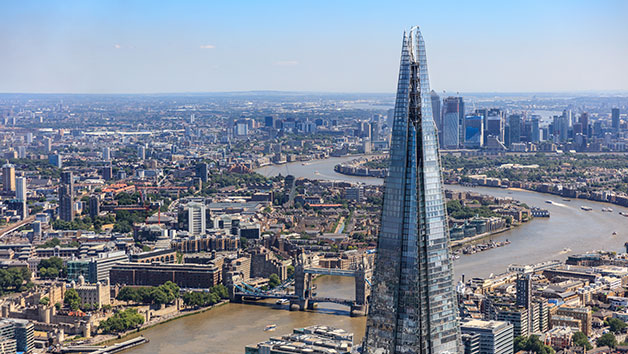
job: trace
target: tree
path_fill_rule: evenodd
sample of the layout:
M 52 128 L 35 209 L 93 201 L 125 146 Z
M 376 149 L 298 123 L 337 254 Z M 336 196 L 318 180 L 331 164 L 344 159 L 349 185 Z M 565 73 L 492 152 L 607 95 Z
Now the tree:
M 288 278 L 290 278 L 294 275 L 295 267 L 293 265 L 289 265 L 287 268 L 287 274 Z
M 42 306 L 46 306 L 49 305 L 50 301 L 48 297 L 45 296 L 43 297 L 39 300 L 39 304 L 44 305 Z
M 136 309 L 131 308 L 116 313 L 111 317 L 106 320 L 101 322 L 98 328 L 105 333 L 117 333 L 141 326 L 144 322 L 144 317 L 138 313 Z
M 514 343 L 514 352 L 523 351 L 529 351 L 534 353 L 543 354 L 551 354 L 555 353 L 553 349 L 542 342 L 540 340 L 537 336 L 531 336 L 527 337 L 519 336 L 515 338 Z
M 573 342 L 573 345 L 579 347 L 584 347 L 588 350 L 592 349 L 592 346 L 587 337 L 583 332 L 575 332 L 572 338 Z
M 64 304 L 68 305 L 72 310 L 76 310 L 79 309 L 81 302 L 80 298 L 76 290 L 74 289 L 69 289 L 65 292 L 64 299 Z
M 626 327 L 626 323 L 617 318 L 611 318 L 604 322 L 609 326 L 611 331 L 614 333 L 621 333 Z
M 66 268 L 62 259 L 54 256 L 47 259 L 44 259 L 39 262 L 38 266 L 39 277 L 46 279 L 53 279 L 59 277 L 65 276 Z
M 281 284 L 281 282 L 277 274 L 271 274 L 269 278 L 269 284 L 268 282 L 269 288 L 274 288 Z
M 605 346 L 609 346 L 607 347 L 613 348 L 617 346 L 617 342 L 616 338 L 614 334 L 610 332 L 603 334 L 602 336 L 597 339 L 596 343 L 598 347 Z

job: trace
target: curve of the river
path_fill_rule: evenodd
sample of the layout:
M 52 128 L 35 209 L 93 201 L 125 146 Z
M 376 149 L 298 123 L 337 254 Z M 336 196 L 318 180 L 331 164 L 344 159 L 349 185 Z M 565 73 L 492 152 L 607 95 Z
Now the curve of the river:
M 467 277 L 484 276 L 505 271 L 508 265 L 514 263 L 531 263 L 555 259 L 564 259 L 570 254 L 599 249 L 622 251 L 624 242 L 628 241 L 628 218 L 618 215 L 619 211 L 628 212 L 628 208 L 585 200 L 563 201 L 561 197 L 526 191 L 479 187 L 475 188 L 449 185 L 444 187 L 454 190 L 468 190 L 500 197 L 511 197 L 529 205 L 549 209 L 551 218 L 537 218 L 512 230 L 493 236 L 497 240 L 510 239 L 510 245 L 471 255 L 464 255 L 454 263 L 456 280 L 464 273 Z M 229 304 L 207 312 L 169 322 L 142 332 L 151 342 L 125 352 L 135 354 L 164 353 L 244 353 L 244 346 L 265 340 L 272 336 L 291 332 L 295 328 L 318 324 L 324 324 L 343 328 L 354 333 L 356 343 L 361 340 L 365 327 L 365 317 L 353 318 L 348 316 L 346 308 L 327 305 L 322 305 L 320 310 L 308 312 L 291 312 L 271 305 Z M 333 168 L 336 164 L 356 158 L 352 156 L 308 162 L 304 164 L 299 162 L 276 166 L 266 166 L 256 171 L 267 176 L 292 174 L 297 177 L 378 184 L 382 184 L 383 179 L 342 175 L 335 172 Z M 322 277 L 317 280 L 319 295 L 352 298 L 354 292 L 352 278 Z M 262 331 L 267 324 L 277 324 L 275 333 Z M 610 207 L 614 209 L 613 213 L 602 212 L 601 207 Z M 593 211 L 582 211 L 579 206 L 590 206 Z M 550 199 L 552 204 L 546 203 Z

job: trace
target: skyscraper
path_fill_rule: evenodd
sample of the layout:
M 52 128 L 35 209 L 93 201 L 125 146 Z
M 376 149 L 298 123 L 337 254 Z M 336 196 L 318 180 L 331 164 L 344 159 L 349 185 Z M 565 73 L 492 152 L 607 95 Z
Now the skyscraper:
M 449 145 L 444 144 L 445 147 L 452 148 L 454 142 L 452 134 L 455 125 L 457 137 L 456 141 L 459 147 L 464 140 L 464 102 L 462 97 L 448 97 L 443 100 L 443 105 L 444 109 L 443 113 L 444 125 L 444 133 L 451 137 L 448 142 Z M 444 135 L 443 139 L 448 140 Z M 454 124 L 454 118 L 457 122 Z
M 73 221 L 74 217 L 74 195 L 73 172 L 62 172 L 61 177 L 61 182 L 58 190 L 59 200 L 59 215 L 60 219 L 68 222 Z
M 519 143 L 521 140 L 521 131 L 522 119 L 521 115 L 517 114 L 512 114 L 514 115 L 509 116 L 509 139 L 507 143 L 509 147 L 514 143 Z
M 27 182 L 25 177 L 17 177 L 16 180 L 16 199 L 20 205 L 19 212 L 23 220 L 28 216 L 27 199 Z
M 469 115 L 465 117 L 465 134 L 464 147 L 468 149 L 478 149 L 483 146 L 484 138 L 484 117 L 480 115 Z
M 11 164 L 7 163 L 2 166 L 2 175 L 3 187 L 3 191 L 7 192 L 11 192 L 16 190 L 15 166 Z
M 614 131 L 618 131 L 620 126 L 620 112 L 619 108 L 613 108 L 612 110 L 611 119 L 612 127 Z
M 372 292 L 364 345 L 364 353 L 459 353 L 460 338 L 454 290 L 452 263 L 449 252 L 449 235 L 447 229 L 439 156 L 432 110 L 424 40 L 416 27 L 404 34 L 392 134 L 389 173 L 385 181 L 385 193 L 373 280 Z

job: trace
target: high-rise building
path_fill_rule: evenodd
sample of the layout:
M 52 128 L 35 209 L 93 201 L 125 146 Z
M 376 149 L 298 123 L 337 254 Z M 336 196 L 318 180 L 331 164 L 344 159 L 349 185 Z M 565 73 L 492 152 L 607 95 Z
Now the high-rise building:
M 443 194 L 440 160 L 432 111 L 424 41 L 419 30 L 417 26 L 408 33 L 404 33 L 390 153 L 389 173 L 385 181 L 385 189 L 380 231 L 378 240 L 371 298 L 364 344 L 364 353 L 459 353 L 461 348 L 453 279 L 453 273 Z
M 22 177 L 18 177 L 16 180 L 16 199 L 20 206 L 19 212 L 24 220 L 28 215 L 27 200 L 27 182 L 26 178 Z
M 469 115 L 465 117 L 465 134 L 464 147 L 468 149 L 478 149 L 482 147 L 484 142 L 484 117 L 479 115 Z
M 3 192 L 12 192 L 16 190 L 16 185 L 15 166 L 11 164 L 7 163 L 3 165 L 2 170 Z
M 461 324 L 461 330 L 462 334 L 480 334 L 480 344 L 479 353 L 484 354 L 512 354 L 514 351 L 513 325 L 504 321 L 494 321 L 472 320 Z
M 440 144 L 442 148 L 447 149 L 457 149 L 459 146 L 459 129 L 458 114 L 454 112 L 450 113 L 443 113 L 443 123 L 442 140 Z
M 59 200 L 59 216 L 61 220 L 68 221 L 72 221 L 74 218 L 74 187 L 73 174 L 70 170 L 69 172 L 62 172 L 61 177 L 61 182 L 58 190 Z
M 443 134 L 448 134 L 449 139 L 443 136 L 444 142 L 449 145 L 441 145 L 447 148 L 452 148 L 454 141 L 452 136 L 454 127 L 457 129 L 457 137 L 455 141 L 457 144 L 456 148 L 458 148 L 464 140 L 464 102 L 462 97 L 448 97 L 443 100 Z M 454 125 L 454 118 L 458 121 Z
M 102 151 L 102 156 L 104 161 L 111 161 L 111 152 L 109 147 L 104 147 Z
M 619 108 L 613 108 L 612 110 L 611 117 L 611 121 L 612 127 L 614 131 L 618 131 L 620 126 L 620 112 Z
M 582 128 L 582 134 L 588 137 L 590 137 L 590 129 L 589 124 L 588 113 L 587 112 L 583 112 L 579 118 L 579 123 L 581 124 Z
M 206 209 L 205 204 L 195 202 L 191 202 L 187 204 L 188 208 L 188 232 L 192 235 L 201 235 L 205 234 L 206 228 Z
M 489 115 L 486 120 L 487 123 L 486 128 L 486 136 L 493 136 L 497 138 L 500 142 L 504 143 L 504 131 L 503 120 L 501 115 Z
M 100 198 L 96 195 L 92 195 L 89 199 L 89 214 L 91 219 L 93 220 L 99 215 L 100 211 Z
M 113 174 L 112 165 L 110 164 L 107 165 L 102 168 L 101 174 L 102 172 L 102 177 L 105 181 L 109 181 L 110 180 L 113 178 Z
M 521 142 L 521 131 L 522 119 L 521 115 L 517 114 L 512 114 L 514 115 L 509 116 L 508 120 L 509 124 L 509 139 L 506 144 L 510 147 L 513 144 Z
M 137 148 L 137 153 L 138 159 L 143 160 L 147 159 L 146 158 L 146 150 L 145 146 L 141 145 L 140 144 Z
M 208 167 L 207 163 L 198 163 L 195 167 L 195 176 L 200 178 L 203 183 L 207 182 L 208 178 Z

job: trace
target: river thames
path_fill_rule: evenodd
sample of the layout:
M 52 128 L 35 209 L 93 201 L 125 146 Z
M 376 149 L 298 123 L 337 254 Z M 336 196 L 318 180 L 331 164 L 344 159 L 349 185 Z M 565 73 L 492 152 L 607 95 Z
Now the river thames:
M 516 263 L 526 264 L 555 259 L 563 260 L 570 254 L 600 249 L 622 252 L 624 243 L 628 240 L 628 218 L 618 215 L 619 211 L 628 212 L 628 208 L 603 203 L 581 200 L 564 201 L 561 197 L 526 191 L 483 187 L 471 188 L 446 184 L 445 189 L 460 190 L 471 190 L 479 193 L 501 197 L 510 197 L 532 206 L 549 209 L 551 218 L 537 218 L 511 230 L 494 236 L 495 240 L 511 240 L 510 245 L 470 255 L 462 255 L 454 264 L 456 281 L 463 274 L 467 277 L 485 276 L 506 271 L 509 264 Z M 322 304 L 318 311 L 292 312 L 277 307 L 271 303 L 261 304 L 228 304 L 213 310 L 166 323 L 142 332 L 151 342 L 125 352 L 135 354 L 164 353 L 243 353 L 245 345 L 267 340 L 270 336 L 288 333 L 294 328 L 317 324 L 339 327 L 354 333 L 354 340 L 357 344 L 362 338 L 365 327 L 365 317 L 351 318 L 345 307 Z M 369 184 L 383 184 L 383 179 L 346 176 L 335 172 L 332 167 L 341 162 L 350 160 L 356 157 L 342 157 L 304 163 L 298 162 L 277 166 L 268 166 L 257 170 L 261 175 L 270 176 L 291 174 L 297 177 L 354 182 Z M 353 279 L 327 276 L 317 279 L 319 296 L 327 296 L 353 298 Z M 264 332 L 264 327 L 269 324 L 277 324 L 276 332 Z M 604 207 L 610 207 L 615 210 L 611 213 L 600 211 Z M 582 211 L 581 206 L 591 207 L 593 211 Z

